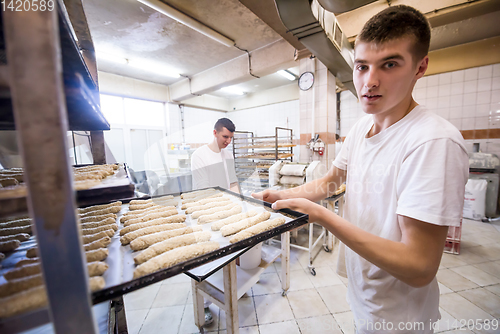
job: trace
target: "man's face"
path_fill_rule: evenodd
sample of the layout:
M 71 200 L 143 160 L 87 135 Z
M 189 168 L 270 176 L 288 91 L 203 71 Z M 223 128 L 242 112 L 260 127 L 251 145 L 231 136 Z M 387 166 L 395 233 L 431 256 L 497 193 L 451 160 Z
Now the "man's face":
M 402 108 L 407 108 L 408 98 L 410 98 L 416 80 L 423 76 L 427 67 L 428 57 L 426 57 L 415 65 L 410 52 L 410 48 L 412 44 L 412 38 L 403 38 L 398 40 L 392 41 L 379 45 L 372 43 L 359 42 L 356 46 L 355 51 L 355 61 L 353 75 L 354 84 L 363 109 L 366 113 L 376 115 L 385 113 L 389 114 Z
M 228 128 L 223 127 L 221 131 L 214 130 L 214 135 L 216 139 L 219 149 L 221 149 L 225 148 L 230 144 L 234 134 L 227 129 Z

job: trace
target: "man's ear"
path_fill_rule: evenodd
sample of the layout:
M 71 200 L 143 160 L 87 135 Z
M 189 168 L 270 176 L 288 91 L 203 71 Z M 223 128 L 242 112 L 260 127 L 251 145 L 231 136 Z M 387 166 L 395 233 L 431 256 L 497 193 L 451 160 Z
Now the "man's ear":
M 218 133 L 217 132 L 214 128 L 213 132 L 214 136 Z
M 417 80 L 423 77 L 428 67 L 429 58 L 430 57 L 426 56 L 417 64 L 417 69 L 416 78 Z

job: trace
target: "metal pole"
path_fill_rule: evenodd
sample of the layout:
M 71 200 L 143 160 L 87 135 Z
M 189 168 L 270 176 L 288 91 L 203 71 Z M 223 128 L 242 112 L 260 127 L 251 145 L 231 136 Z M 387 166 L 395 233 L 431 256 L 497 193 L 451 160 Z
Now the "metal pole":
M 58 4 L 55 0 L 55 11 L 26 11 L 18 12 L 7 10 L 3 13 L 4 30 L 11 83 L 11 90 L 16 127 L 18 131 L 18 140 L 23 158 L 25 176 L 29 192 L 28 203 L 30 214 L 34 220 L 34 229 L 37 238 L 42 270 L 48 297 L 50 316 L 57 334 L 97 333 L 97 329 L 92 312 L 88 282 L 88 275 L 75 210 L 75 195 L 71 186 L 72 176 L 68 157 L 66 108 L 63 86 L 61 56 L 58 23 Z
M 91 149 L 94 164 L 106 164 L 105 145 L 103 131 L 90 131 Z

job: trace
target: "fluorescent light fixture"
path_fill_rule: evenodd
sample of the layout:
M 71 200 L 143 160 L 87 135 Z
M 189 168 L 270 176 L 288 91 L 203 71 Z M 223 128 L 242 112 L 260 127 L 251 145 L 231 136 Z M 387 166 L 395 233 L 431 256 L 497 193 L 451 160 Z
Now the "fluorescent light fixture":
M 234 86 L 229 86 L 221 89 L 220 90 L 224 92 L 233 94 L 238 95 L 244 95 L 244 92 L 240 89 Z
M 276 72 L 285 78 L 291 81 L 294 81 L 296 79 L 295 75 L 294 75 L 289 72 L 285 70 L 280 70 Z
M 194 19 L 170 6 L 163 2 L 158 0 L 138 0 L 138 1 L 163 14 L 169 17 L 214 40 L 228 47 L 231 47 L 235 45 L 234 41 Z
M 133 60 L 129 59 L 129 65 L 136 68 L 146 71 L 154 73 L 171 77 L 175 78 L 179 78 L 180 77 L 179 73 L 177 73 L 170 69 L 157 63 L 150 62 L 142 60 Z
M 99 59 L 115 63 L 122 64 L 127 64 L 127 60 L 125 58 L 121 57 L 111 54 L 105 52 L 97 51 L 96 50 L 96 55 L 97 59 Z

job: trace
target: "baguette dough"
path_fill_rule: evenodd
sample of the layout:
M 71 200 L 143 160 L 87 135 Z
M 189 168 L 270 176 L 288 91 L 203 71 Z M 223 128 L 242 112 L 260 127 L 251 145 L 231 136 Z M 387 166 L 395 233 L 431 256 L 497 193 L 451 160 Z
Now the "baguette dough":
M 0 179 L 0 184 L 2 187 L 15 186 L 19 184 L 19 182 L 16 178 L 10 177 L 3 177 L 1 178 Z
M 189 192 L 190 193 L 185 193 L 181 194 L 181 199 L 189 199 L 197 197 L 210 193 L 210 194 L 217 191 L 216 190 L 212 188 L 207 189 L 195 191 Z
M 208 199 L 221 197 L 223 196 L 223 192 L 219 192 L 212 195 L 208 194 L 206 195 L 202 195 L 198 197 L 191 198 L 183 200 L 182 203 L 183 204 L 191 203 L 201 201 L 199 200 Z M 209 195 L 211 196 L 208 196 Z
M 34 287 L 39 286 L 44 284 L 41 273 L 34 275 L 12 280 L 0 285 L 0 298 L 5 298 L 3 297 L 9 296 L 24 290 L 27 290 Z
M 31 225 L 31 218 L 26 218 L 22 219 L 19 219 L 6 222 L 2 223 L 0 223 L 0 229 L 14 227 L 28 226 Z
M 82 240 L 84 244 L 88 244 L 89 243 L 107 236 L 112 237 L 110 236 L 109 236 L 107 232 L 98 232 L 98 233 L 90 235 L 84 235 L 82 236 Z
M 138 237 L 159 232 L 161 232 L 176 229 L 182 227 L 186 226 L 185 225 L 184 223 L 179 223 L 177 224 L 166 224 L 158 225 L 142 228 L 132 232 L 130 232 L 126 234 L 119 239 L 123 246 L 128 244 Z
M 233 202 L 228 198 L 222 197 L 227 200 L 226 201 L 222 201 L 212 202 L 202 205 L 190 207 L 191 208 L 186 209 L 185 213 L 187 214 L 191 214 L 197 211 L 201 211 L 217 207 L 225 206 Z
M 133 258 L 136 265 L 139 265 L 147 261 L 156 256 L 176 248 L 193 244 L 201 242 L 209 241 L 211 238 L 211 233 L 208 231 L 203 231 L 199 232 L 191 233 L 174 237 L 155 244 L 149 247 L 139 254 Z
M 196 206 L 202 205 L 213 202 L 227 201 L 229 199 L 226 197 L 215 197 L 213 198 L 208 198 L 204 199 L 194 202 L 183 204 L 181 208 L 183 210 L 185 210 L 191 207 Z
M 178 213 L 178 212 L 175 208 L 175 210 L 164 211 L 156 212 L 125 221 L 122 226 L 126 227 L 135 224 L 149 221 L 155 219 L 160 218 L 164 218 L 179 214 Z
M 12 269 L 4 273 L 4 278 L 9 281 L 13 279 L 15 279 L 33 275 L 38 274 L 42 271 L 41 270 L 40 267 L 38 263 L 33 263 L 35 264 L 30 264 L 17 268 Z
M 13 239 L 18 240 L 22 242 L 28 240 L 30 237 L 30 235 L 26 233 L 18 233 L 20 234 L 16 234 L 5 236 L 0 236 L 0 241 L 4 241 L 15 240 Z
M 14 240 L 4 241 L 0 241 L 0 252 L 9 252 L 14 250 L 18 248 L 19 247 L 21 242 L 19 240 L 15 239 Z
M 116 214 L 117 213 L 121 211 L 121 206 L 113 206 L 99 210 L 86 212 L 87 213 L 79 213 L 80 217 L 87 217 L 91 216 L 102 215 L 112 213 Z
M 86 258 L 87 263 L 90 263 L 98 261 L 102 261 L 102 260 L 106 259 L 109 254 L 109 250 L 105 248 L 102 248 L 98 249 L 92 250 L 85 252 Z
M 106 232 L 109 237 L 111 237 L 115 234 L 114 233 L 118 228 L 116 224 L 112 225 L 107 225 L 95 228 L 86 229 L 82 229 L 81 231 L 82 235 L 90 235 L 95 234 L 101 232 Z
M 133 211 L 134 210 L 140 210 L 148 208 L 149 208 L 157 205 L 153 203 L 147 203 L 145 204 L 141 204 L 129 205 L 129 210 Z
M 220 248 L 219 242 L 211 241 L 184 246 L 166 252 L 151 259 L 136 267 L 134 271 L 134 279 L 157 271 L 161 269 L 168 268 L 174 265 L 191 259 L 216 250 Z
M 232 202 L 230 203 L 225 205 L 221 207 L 217 207 L 205 210 L 197 211 L 195 212 L 190 216 L 194 219 L 196 219 L 202 216 L 209 215 L 217 212 L 229 210 L 231 209 L 238 204 Z
M 22 226 L 6 228 L 0 229 L 0 236 L 6 236 L 13 235 L 21 233 L 25 233 L 30 234 L 32 233 L 31 225 L 27 225 L 29 226 Z
M 153 203 L 161 202 L 175 199 L 173 195 L 168 195 L 166 196 L 165 196 L 153 198 L 142 200 L 132 200 L 128 203 L 131 205 Z
M 282 218 L 275 218 L 277 219 L 268 220 L 255 225 L 244 230 L 234 235 L 230 240 L 231 243 L 235 243 L 263 232 L 267 231 L 284 224 L 286 219 Z
M 135 211 L 130 211 L 126 214 L 121 217 L 120 220 L 121 223 L 125 223 L 125 222 L 130 220 L 133 219 L 141 218 L 145 216 L 153 213 L 157 213 L 175 210 L 177 211 L 177 209 L 173 206 L 167 206 L 165 207 L 159 206 L 157 207 L 152 207 L 140 212 L 141 213 L 135 213 Z
M 204 224 L 208 223 L 225 218 L 238 214 L 242 212 L 242 207 L 239 205 L 237 205 L 231 209 L 230 210 L 217 212 L 210 215 L 208 215 L 202 216 L 198 218 L 198 224 Z
M 109 214 L 90 216 L 88 216 L 80 218 L 80 223 L 98 222 L 104 220 L 108 218 L 112 218 L 116 220 L 117 217 L 116 214 L 111 213 L 107 213 Z
M 111 238 L 107 236 L 106 237 L 99 239 L 88 244 L 84 245 L 84 250 L 87 251 L 93 250 L 101 248 L 106 247 L 111 243 Z
M 146 248 L 159 242 L 161 242 L 167 239 L 186 234 L 189 234 L 195 232 L 202 231 L 202 226 L 194 226 L 192 227 L 188 227 L 155 233 L 139 237 L 134 240 L 130 243 L 130 248 L 135 251 L 141 250 Z
M 29 311 L 44 307 L 47 303 L 47 297 L 45 289 L 45 286 L 40 286 L 27 290 L 23 291 L 7 297 L 0 299 L 0 318 L 10 317 Z
M 105 259 L 108 255 L 109 251 L 103 246 L 103 247 L 95 249 L 85 250 L 86 260 L 88 262 L 100 261 Z M 30 259 L 36 259 L 37 261 L 33 261 L 38 263 L 38 256 L 36 247 L 34 247 L 27 250 L 27 257 Z M 108 238 L 110 238 L 106 236 L 102 239 Z M 84 245 L 84 249 L 85 247 L 87 245 Z M 106 242 L 105 240 L 104 243 Z
M 81 228 L 84 229 L 100 227 L 100 226 L 113 225 L 113 224 L 117 226 L 116 224 L 116 220 L 112 218 L 108 218 L 98 222 L 93 222 L 80 224 Z
M 0 299 L 0 318 L 5 318 L 10 317 L 43 307 L 47 305 L 47 296 L 45 287 L 41 281 L 37 286 L 21 291 Z M 103 289 L 105 285 L 104 279 L 101 277 L 91 277 L 89 280 L 89 286 L 91 291 L 95 291 Z M 36 284 L 42 278 L 31 278 L 31 284 Z
M 18 268 L 27 264 L 38 263 L 39 261 L 39 260 L 36 256 L 35 258 L 25 259 L 23 259 L 16 263 L 15 267 Z
M 186 216 L 184 215 L 174 215 L 176 216 L 172 216 L 165 218 L 159 218 L 151 220 L 146 222 L 134 224 L 123 228 L 119 231 L 121 236 L 139 229 L 142 228 L 152 226 L 165 224 L 180 223 L 184 222 L 186 220 Z
M 264 221 L 270 219 L 270 212 L 265 211 L 258 215 L 250 218 L 245 219 L 235 223 L 224 226 L 220 229 L 222 236 L 226 237 L 226 236 L 234 234 Z
M 109 268 L 108 264 L 107 264 L 104 262 L 96 261 L 98 262 L 92 262 L 87 264 L 87 268 L 89 277 L 100 276 Z
M 80 214 L 92 212 L 101 210 L 116 206 L 121 207 L 122 203 L 121 201 L 116 201 L 118 202 L 108 203 L 110 204 L 97 205 L 84 208 L 78 208 L 78 211 Z
M 158 205 L 161 206 L 173 206 L 177 207 L 178 203 L 179 205 L 179 200 L 177 199 L 165 200 L 153 199 L 153 203 Z
M 235 215 L 215 222 L 211 225 L 211 230 L 216 231 L 220 230 L 223 226 L 238 222 L 239 221 L 243 219 L 255 216 L 258 213 L 254 210 L 253 210 L 246 212 Z

